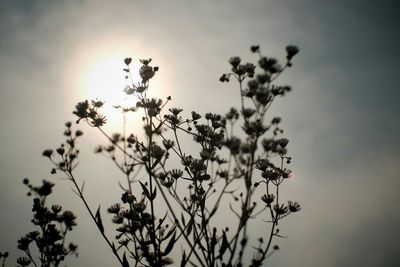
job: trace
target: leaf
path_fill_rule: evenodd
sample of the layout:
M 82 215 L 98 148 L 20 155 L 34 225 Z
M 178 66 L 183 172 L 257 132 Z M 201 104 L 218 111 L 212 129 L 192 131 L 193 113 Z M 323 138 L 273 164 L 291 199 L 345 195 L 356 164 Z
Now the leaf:
M 175 239 L 176 233 L 175 231 L 171 238 L 163 254 L 165 256 L 167 255 L 171 252 L 176 241 Z
M 143 192 L 147 198 L 151 201 L 151 199 L 149 191 L 145 185 L 141 182 L 140 183 L 140 184 L 142 188 Z
M 165 220 L 168 213 L 166 211 L 166 213 L 163 218 L 162 217 L 159 221 L 159 224 L 157 228 L 157 229 L 160 228 Z
M 123 263 L 122 261 L 123 267 L 129 267 L 129 264 L 126 257 L 126 253 L 124 253 L 123 258 Z
M 80 191 L 83 192 L 85 185 L 85 181 L 83 181 Z
M 164 240 L 168 239 L 168 237 L 172 235 L 173 232 L 174 234 L 176 227 L 175 225 L 167 234 L 163 239 Z
M 218 208 L 218 206 L 217 206 L 215 207 L 214 207 L 212 211 L 210 213 L 209 218 L 211 218 L 216 212 Z
M 189 235 L 191 233 L 193 225 L 193 220 L 191 219 L 188 223 L 186 231 L 187 235 Z
M 185 219 L 183 213 L 181 213 L 181 219 L 184 226 L 185 224 Z
M 95 216 L 95 220 L 99 229 L 101 232 L 102 233 L 104 234 L 104 228 L 101 217 L 100 212 L 100 205 L 97 211 Z
M 184 267 L 186 264 L 186 255 L 184 250 L 182 257 L 181 264 L 180 262 L 180 267 Z
M 150 198 L 151 201 L 155 199 L 156 197 L 157 190 L 156 189 L 158 188 L 155 188 L 151 196 L 151 200 Z

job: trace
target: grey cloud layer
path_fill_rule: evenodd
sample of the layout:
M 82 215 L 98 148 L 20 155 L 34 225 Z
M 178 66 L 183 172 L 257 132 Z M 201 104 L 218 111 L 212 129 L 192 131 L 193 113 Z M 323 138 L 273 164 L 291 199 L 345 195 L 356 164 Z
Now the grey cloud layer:
M 40 150 L 59 141 L 60 124 L 71 119 L 70 112 L 73 104 L 64 99 L 67 93 L 74 90 L 63 83 L 66 74 L 62 64 L 89 39 L 94 44 L 104 36 L 123 37 L 134 44 L 141 43 L 146 51 L 157 51 L 169 64 L 159 69 L 170 74 L 173 84 L 165 85 L 174 89 L 176 105 L 190 108 L 200 104 L 202 110 L 211 109 L 222 112 L 228 108 L 211 103 L 203 96 L 209 93 L 221 98 L 226 96 L 226 88 L 217 82 L 218 75 L 227 69 L 226 60 L 230 55 L 244 55 L 249 58 L 248 47 L 253 43 L 261 44 L 265 53 L 278 56 L 287 43 L 299 44 L 301 51 L 293 69 L 282 77 L 282 82 L 292 84 L 295 90 L 273 111 L 283 114 L 295 162 L 294 168 L 299 174 L 293 192 L 304 204 L 303 212 L 284 227 L 290 238 L 281 241 L 282 250 L 273 257 L 272 266 L 400 266 L 400 261 L 396 254 L 396 245 L 400 240 L 397 228 L 400 220 L 399 209 L 396 204 L 400 199 L 396 190 L 400 185 L 398 161 L 400 145 L 398 138 L 400 132 L 399 115 L 398 49 L 399 5 L 396 1 L 385 1 L 379 4 L 363 1 L 175 1 L 1 1 L 0 6 L 0 71 L 1 173 L 0 209 L 9 214 L 15 207 L 28 209 L 19 178 L 28 175 L 42 177 L 47 171 L 40 157 Z M 8 249 L 25 228 L 21 227 L 1 233 L 0 250 Z M 23 221 L 25 213 L 14 218 L 5 218 L 3 223 L 11 227 L 19 220 Z M 78 261 L 81 266 L 87 266 L 91 259 L 82 254 Z M 227 102 L 236 100 L 234 95 Z

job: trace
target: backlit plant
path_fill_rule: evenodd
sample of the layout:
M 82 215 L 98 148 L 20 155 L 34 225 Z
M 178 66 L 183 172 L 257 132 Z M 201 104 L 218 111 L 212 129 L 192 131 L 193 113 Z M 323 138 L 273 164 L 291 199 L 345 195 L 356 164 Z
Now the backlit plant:
M 292 66 L 292 58 L 299 52 L 296 46 L 287 46 L 285 63 L 281 66 L 275 58 L 262 56 L 259 46 L 252 46 L 251 50 L 258 58 L 258 66 L 251 63 L 243 63 L 240 57 L 229 58 L 231 70 L 220 77 L 220 81 L 226 83 L 233 81 L 238 88 L 237 94 L 240 98 L 240 106 L 231 108 L 225 115 L 212 113 L 200 114 L 195 111 L 188 113 L 179 108 L 168 108 L 171 97 L 165 99 L 149 98 L 150 83 L 160 69 L 152 64 L 152 59 L 140 60 L 139 81 L 133 79 L 132 58 L 124 60 L 127 85 L 124 91 L 131 99 L 133 105 L 126 107 L 116 106 L 125 115 L 132 112 L 140 113 L 143 118 L 143 132 L 127 133 L 125 125 L 121 133 L 108 134 L 103 127 L 108 120 L 101 112 L 103 102 L 98 100 L 84 101 L 77 104 L 73 113 L 77 118 L 76 123 L 84 123 L 99 130 L 107 138 L 108 144 L 99 146 L 94 150 L 109 157 L 126 178 L 119 201 L 107 209 L 116 230 L 105 230 L 101 208 L 94 210 L 89 206 L 83 191 L 82 182 L 75 175 L 79 152 L 76 141 L 84 133 L 80 130 L 73 130 L 73 124 L 68 122 L 64 133 L 66 140 L 64 144 L 56 149 L 44 150 L 43 155 L 49 158 L 53 165 L 52 173 L 64 173 L 68 181 L 72 183 L 75 192 L 82 201 L 102 236 L 121 266 L 163 266 L 167 265 L 194 266 L 261 266 L 270 255 L 279 248 L 272 240 L 281 237 L 278 227 L 279 221 L 291 214 L 300 210 L 300 205 L 295 201 L 282 199 L 280 192 L 282 187 L 292 176 L 292 171 L 287 167 L 291 160 L 287 149 L 289 140 L 283 136 L 279 117 L 268 117 L 268 111 L 274 101 L 290 91 L 292 87 L 275 84 L 277 79 L 283 71 Z M 250 230 L 249 225 L 257 221 L 264 225 L 255 232 Z M 221 217 L 229 218 L 229 223 L 221 223 Z M 184 146 L 189 141 L 193 143 L 190 147 Z M 259 238 L 252 238 L 255 233 Z

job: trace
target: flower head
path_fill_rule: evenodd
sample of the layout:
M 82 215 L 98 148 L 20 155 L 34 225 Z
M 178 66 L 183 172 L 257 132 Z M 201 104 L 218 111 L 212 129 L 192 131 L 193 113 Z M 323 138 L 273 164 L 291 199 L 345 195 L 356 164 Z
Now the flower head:
M 298 47 L 293 45 L 288 45 L 286 48 L 287 55 L 287 59 L 290 61 L 299 51 Z
M 236 57 L 231 57 L 229 60 L 229 62 L 232 66 L 234 68 L 238 67 L 238 65 L 239 65 L 241 61 L 240 57 L 234 56 Z
M 274 201 L 275 197 L 273 194 L 267 194 L 269 195 L 264 194 L 261 198 L 262 201 L 268 205 L 266 206 L 270 206 L 270 204 Z
M 288 208 L 290 212 L 296 212 L 300 210 L 301 209 L 300 204 L 296 202 L 288 201 Z

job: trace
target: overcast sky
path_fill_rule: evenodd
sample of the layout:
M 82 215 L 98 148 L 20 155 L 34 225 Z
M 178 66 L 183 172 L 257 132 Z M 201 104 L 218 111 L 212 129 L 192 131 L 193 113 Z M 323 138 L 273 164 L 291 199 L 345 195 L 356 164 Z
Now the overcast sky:
M 154 83 L 155 94 L 162 96 L 173 95 L 173 105 L 190 110 L 224 112 L 239 102 L 233 85 L 218 83 L 219 75 L 228 70 L 227 58 L 236 55 L 252 60 L 249 46 L 259 43 L 265 55 L 284 58 L 284 47 L 289 44 L 299 45 L 300 53 L 294 60 L 294 66 L 281 77 L 280 83 L 292 85 L 294 91 L 275 105 L 270 116 L 282 115 L 286 135 L 289 139 L 295 177 L 287 188 L 287 196 L 302 203 L 302 211 L 288 219 L 282 227 L 288 239 L 278 240 L 281 250 L 272 257 L 270 266 L 278 267 L 293 266 L 305 267 L 400 266 L 398 251 L 400 239 L 400 193 L 400 166 L 399 79 L 400 5 L 395 1 L 376 1 L 248 0 L 213 0 L 191 1 L 186 0 L 52 1 L 22 1 L 2 0 L 0 4 L 0 206 L 1 212 L 0 251 L 8 250 L 15 256 L 16 239 L 32 229 L 29 223 L 31 203 L 21 182 L 23 177 L 29 177 L 38 184 L 42 178 L 50 179 L 50 164 L 40 155 L 43 149 L 56 146 L 61 142 L 64 122 L 74 119 L 71 113 L 76 102 L 88 97 L 117 95 L 121 93 L 119 86 L 123 58 L 131 55 L 134 59 L 151 57 L 160 68 Z M 72 239 L 80 245 L 80 256 L 70 266 L 111 266 L 115 264 L 110 252 L 97 234 L 77 198 L 63 181 L 56 181 L 54 200 L 78 214 L 78 225 Z M 104 142 L 99 134 L 84 127 L 80 173 L 87 183 L 86 187 L 93 206 L 97 205 L 96 198 L 104 198 L 105 206 L 119 199 L 117 183 L 108 177 L 115 173 L 112 164 L 92 154 L 94 145 Z M 111 94 L 104 92 L 105 87 L 116 92 Z M 110 192 L 106 197 L 95 192 Z

